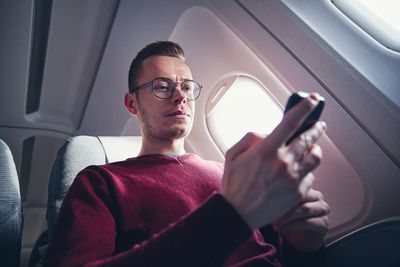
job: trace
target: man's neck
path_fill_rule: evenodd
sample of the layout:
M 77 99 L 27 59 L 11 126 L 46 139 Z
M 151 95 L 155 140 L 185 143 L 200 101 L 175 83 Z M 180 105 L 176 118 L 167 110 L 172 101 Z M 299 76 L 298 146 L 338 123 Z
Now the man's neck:
M 185 154 L 184 143 L 184 139 L 172 140 L 153 140 L 149 141 L 144 138 L 142 140 L 142 146 L 140 151 L 139 156 L 151 154 L 159 154 L 171 156 L 179 156 Z

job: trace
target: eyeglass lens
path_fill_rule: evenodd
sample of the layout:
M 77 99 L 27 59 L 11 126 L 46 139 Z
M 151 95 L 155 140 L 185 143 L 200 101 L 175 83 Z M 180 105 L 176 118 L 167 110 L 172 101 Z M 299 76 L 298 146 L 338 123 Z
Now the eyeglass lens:
M 154 92 L 157 97 L 165 99 L 170 97 L 174 94 L 175 89 L 176 84 L 171 81 L 166 79 L 157 79 L 152 82 Z M 200 85 L 193 81 L 184 81 L 181 85 L 181 90 L 186 93 L 186 97 L 190 100 L 194 100 L 195 99 L 199 96 L 200 92 Z

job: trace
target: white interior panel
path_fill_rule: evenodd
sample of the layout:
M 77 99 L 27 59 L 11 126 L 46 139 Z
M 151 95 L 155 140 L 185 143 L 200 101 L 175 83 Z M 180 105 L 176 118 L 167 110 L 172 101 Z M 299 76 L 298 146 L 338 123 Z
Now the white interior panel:
M 398 88 L 400 84 L 400 54 L 390 50 L 381 45 L 340 12 L 330 1 L 294 1 L 290 0 L 266 2 L 262 1 L 241 1 L 247 12 L 275 37 L 288 53 L 292 54 L 297 60 L 340 105 L 357 121 L 359 125 L 388 156 L 400 168 L 400 140 L 398 136 L 400 132 L 400 94 L 398 94 Z M 293 77 L 286 75 L 287 79 Z
M 187 140 L 196 152 L 205 157 L 210 157 L 216 160 L 224 161 L 224 157 L 209 134 L 206 123 L 206 111 L 207 103 L 215 94 L 214 90 L 219 89 L 222 82 L 228 77 L 240 75 L 255 77 L 271 91 L 271 94 L 278 98 L 285 99 L 290 93 L 272 73 L 237 36 L 208 9 L 201 7 L 193 7 L 182 14 L 171 35 L 170 39 L 181 44 L 186 54 L 188 64 L 191 68 L 194 78 L 204 86 L 200 98 L 196 100 L 196 111 L 194 124 L 194 128 Z
M 328 124 L 328 136 L 353 168 L 361 179 L 368 199 L 373 201 L 371 207 L 366 203 L 366 211 L 361 212 L 357 220 L 350 221 L 332 234 L 341 235 L 363 225 L 392 216 L 399 216 L 400 208 L 396 203 L 400 202 L 400 197 L 397 192 L 400 187 L 400 172 L 398 166 L 393 162 L 391 157 L 382 148 L 390 147 L 392 153 L 400 151 L 396 145 L 399 140 L 396 136 L 397 129 L 399 124 L 386 124 L 390 121 L 396 121 L 391 107 L 383 103 L 385 99 L 375 93 L 371 93 L 370 85 L 355 71 L 346 64 L 341 57 L 331 50 L 330 44 L 322 42 L 305 26 L 298 19 L 285 5 L 278 1 L 243 1 L 247 7 L 234 7 L 225 9 L 223 4 L 215 3 L 216 8 L 223 14 L 224 20 L 258 56 L 290 90 L 315 91 L 322 95 L 326 100 L 326 107 L 322 117 Z M 323 183 L 324 195 L 335 195 L 335 199 L 328 199 L 329 204 L 335 209 L 347 209 L 348 205 L 343 207 L 336 192 L 343 192 L 337 182 L 335 170 L 331 170 L 332 177 L 325 179 L 326 172 L 318 176 L 318 182 Z M 245 20 L 249 14 L 248 7 L 260 16 L 253 21 Z M 387 141 L 394 145 L 382 147 L 382 143 Z M 325 18 L 320 14 L 313 13 L 313 17 Z M 306 3 L 318 5 L 319 1 L 311 1 Z M 282 39 L 291 45 L 289 49 Z M 374 123 L 373 131 L 368 123 Z M 353 201 L 353 195 L 347 195 L 347 197 Z M 331 152 L 324 148 L 325 155 Z M 365 113 L 359 113 L 361 106 Z M 302 60 L 307 59 L 307 66 Z M 389 132 L 383 137 L 382 132 Z M 360 124 L 360 117 L 364 120 Z M 325 83 L 326 78 L 330 83 Z M 382 139 L 377 139 L 378 134 Z
M 182 15 L 172 33 L 170 39 L 182 44 L 187 54 L 187 61 L 194 74 L 194 78 L 202 83 L 206 89 L 196 103 L 196 111 L 194 129 L 187 140 L 197 153 L 210 157 L 210 151 L 215 150 L 215 159 L 223 161 L 223 157 L 218 157 L 218 149 L 207 130 L 206 119 L 206 104 L 214 94 L 211 89 L 220 89 L 216 84 L 220 84 L 220 78 L 229 75 L 245 73 L 259 79 L 270 90 L 271 94 L 280 98 L 282 107 L 286 99 L 281 95 L 289 96 L 289 92 L 267 66 L 262 63 L 243 41 L 236 35 L 219 19 L 207 8 L 195 7 L 188 10 Z M 337 234 L 338 230 L 361 222 L 368 214 L 369 206 L 364 204 L 370 202 L 371 195 L 367 189 L 368 185 L 363 184 L 358 174 L 351 166 L 349 162 L 328 138 L 324 138 L 320 143 L 327 155 L 322 166 L 316 174 L 318 181 L 316 187 L 324 193 L 328 202 L 332 203 L 330 236 Z M 327 101 L 330 113 L 337 114 L 349 123 L 353 122 L 335 102 L 330 96 Z M 343 200 L 343 194 L 352 196 L 351 201 Z M 267 119 L 268 115 L 260 116 L 260 120 Z M 214 40 L 206 43 L 202 40 Z M 251 101 L 251 99 L 243 99 L 243 101 Z

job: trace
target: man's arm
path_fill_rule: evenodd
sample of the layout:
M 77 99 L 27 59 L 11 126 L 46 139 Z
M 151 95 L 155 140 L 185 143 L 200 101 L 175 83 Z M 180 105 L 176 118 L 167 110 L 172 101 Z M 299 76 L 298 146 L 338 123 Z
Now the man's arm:
M 327 203 L 323 200 L 323 196 L 321 192 L 311 189 L 308 193 L 304 202 L 297 207 L 286 214 L 274 223 L 274 229 L 279 232 L 289 244 L 301 252 L 307 252 L 316 251 L 324 245 L 324 237 L 327 232 L 329 224 L 328 219 L 329 207 Z
M 284 146 L 287 139 L 299 128 L 303 121 L 312 111 L 318 103 L 309 96 L 290 110 L 284 117 L 282 121 L 267 138 L 253 133 L 248 134 L 227 152 L 221 193 L 238 212 L 248 224 L 250 228 L 255 229 L 274 222 L 295 207 L 304 201 L 314 182 L 314 177 L 308 174 L 318 166 L 322 155 L 316 153 L 320 150 L 311 147 L 319 147 L 314 144 L 325 131 L 325 123 L 319 122 L 303 134 L 302 142 L 293 142 L 288 146 Z
M 287 146 L 283 145 L 285 142 L 314 108 L 317 104 L 312 94 L 307 100 L 303 100 L 285 115 L 282 121 L 272 133 L 266 138 L 256 134 L 249 134 L 227 152 L 226 159 L 224 177 L 221 193 L 237 210 L 252 229 L 277 222 L 277 226 L 287 242 L 282 242 L 286 254 L 293 255 L 298 252 L 299 256 L 321 248 L 323 244 L 323 238 L 327 230 L 327 214 L 329 210 L 325 202 L 320 199 L 314 200 L 316 194 L 312 189 L 314 178 L 310 173 L 319 165 L 322 157 L 321 149 L 315 143 L 326 130 L 326 123 L 319 122 L 310 129 L 301 135 L 299 139 Z M 279 217 L 284 219 L 278 221 Z
M 260 228 L 261 233 L 266 241 L 275 245 L 279 252 L 280 260 L 287 266 L 323 266 L 326 256 L 324 242 L 324 237 L 328 228 L 328 222 L 327 215 L 329 212 L 329 207 L 323 199 L 323 195 L 318 191 L 311 189 L 308 194 L 306 201 L 301 204 L 297 207 L 290 211 L 272 225 L 268 225 Z
M 246 224 L 237 213 L 221 195 L 215 193 L 197 209 L 173 223 L 160 232 L 155 234 L 145 241 L 134 245 L 129 249 L 117 254 L 116 240 L 118 228 L 115 213 L 117 208 L 111 197 L 107 182 L 95 168 L 88 168 L 77 176 L 65 199 L 56 226 L 53 239 L 48 250 L 45 266 L 57 267 L 64 266 L 152 266 L 221 266 L 236 247 L 251 236 L 251 231 Z

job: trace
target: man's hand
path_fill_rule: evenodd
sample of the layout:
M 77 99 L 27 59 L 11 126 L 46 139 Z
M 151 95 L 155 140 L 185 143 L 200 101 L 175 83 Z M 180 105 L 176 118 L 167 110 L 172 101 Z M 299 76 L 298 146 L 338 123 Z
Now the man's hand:
M 290 110 L 284 117 L 282 121 L 268 137 L 261 136 L 253 133 L 248 134 L 227 152 L 226 157 L 225 168 L 222 187 L 220 192 L 225 198 L 238 212 L 251 228 L 254 229 L 273 222 L 304 201 L 314 181 L 313 176 L 307 175 L 319 165 L 322 156 L 320 148 L 314 144 L 325 131 L 325 123 L 319 122 L 301 136 L 300 141 L 293 142 L 288 146 L 284 146 L 285 141 L 295 132 L 317 104 L 315 94 L 302 101 Z
M 324 237 L 327 232 L 329 223 L 328 222 L 329 205 L 323 200 L 323 196 L 321 192 L 311 189 L 310 189 L 303 203 L 290 211 L 273 224 L 274 229 L 281 234 L 284 239 L 293 247 L 298 250 L 304 252 L 309 252 L 317 250 L 323 246 L 324 242 Z

